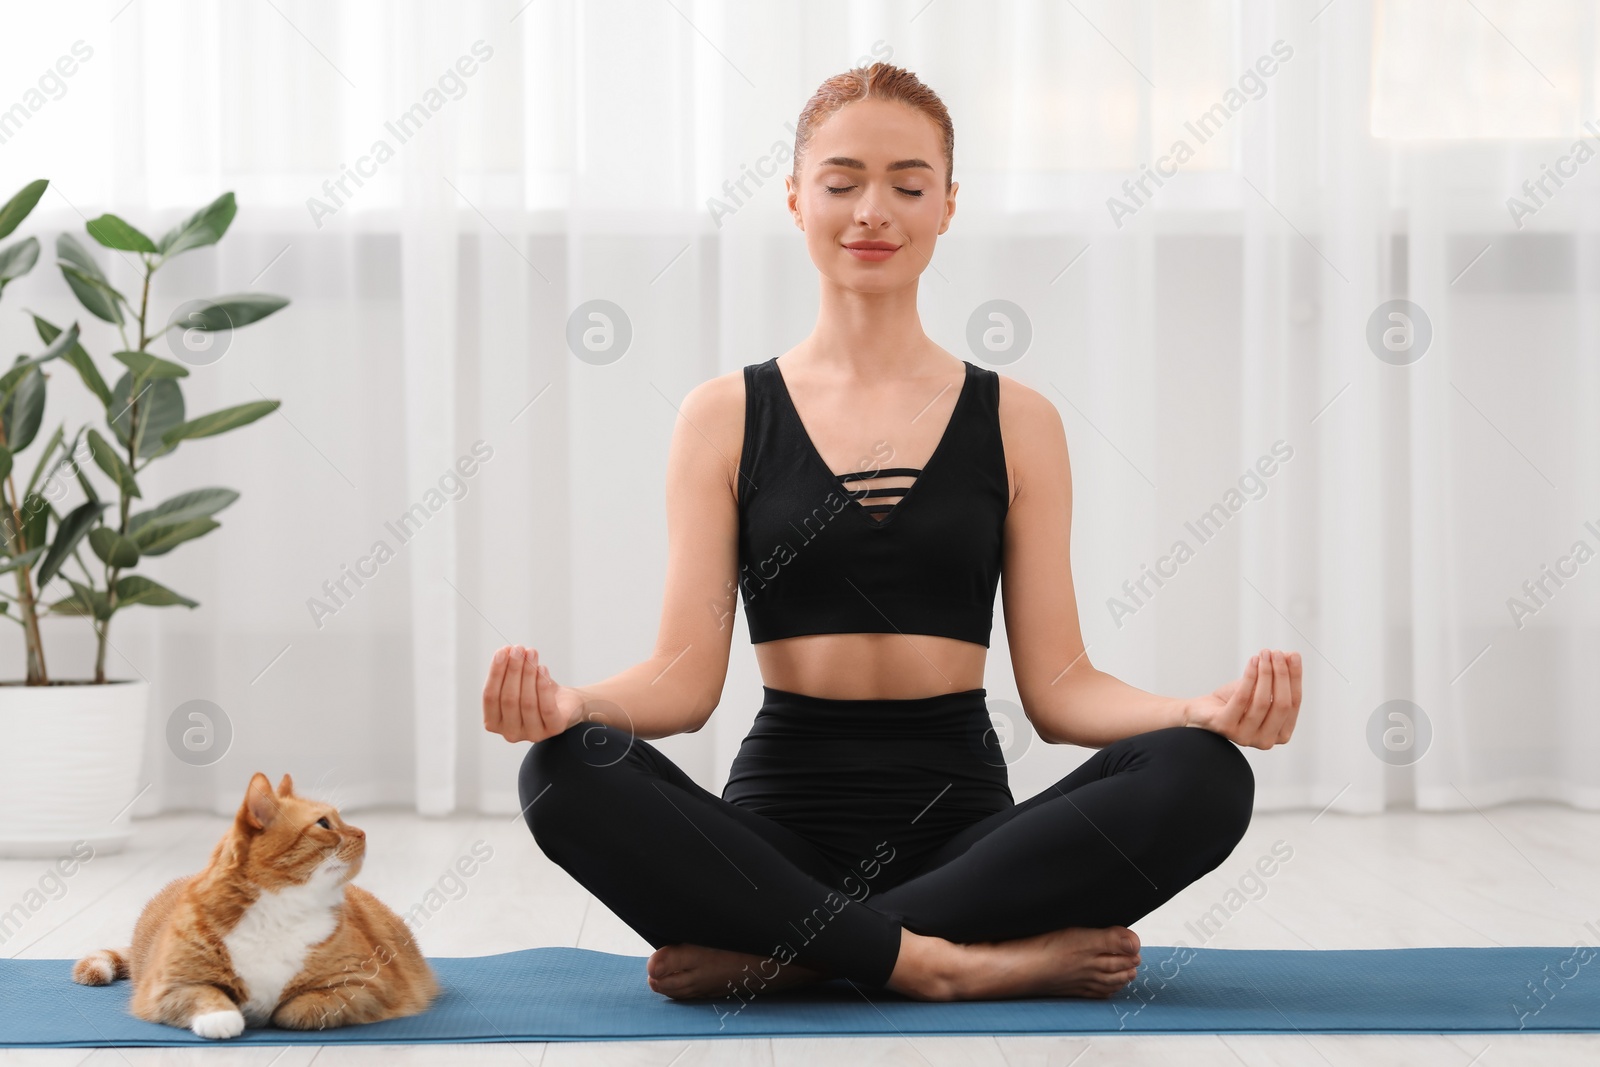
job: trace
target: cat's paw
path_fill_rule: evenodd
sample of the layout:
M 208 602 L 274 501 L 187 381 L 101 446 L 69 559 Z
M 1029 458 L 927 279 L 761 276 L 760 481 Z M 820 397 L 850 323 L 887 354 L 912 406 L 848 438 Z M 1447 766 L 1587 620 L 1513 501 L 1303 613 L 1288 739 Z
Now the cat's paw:
M 344 1021 L 341 1017 L 343 1006 L 331 1007 L 323 995 L 314 992 L 300 995 L 282 1003 L 272 1016 L 271 1023 L 278 1028 L 300 1030 L 320 1030 L 340 1026 Z
M 245 1019 L 239 1011 L 233 1009 L 197 1014 L 191 1021 L 190 1028 L 197 1035 L 204 1038 L 220 1039 L 236 1037 L 245 1030 Z

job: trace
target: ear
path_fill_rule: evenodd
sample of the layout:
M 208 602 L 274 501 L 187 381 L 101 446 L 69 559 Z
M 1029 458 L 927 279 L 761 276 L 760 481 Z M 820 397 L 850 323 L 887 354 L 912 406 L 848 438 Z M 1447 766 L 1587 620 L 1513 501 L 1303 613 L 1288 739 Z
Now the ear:
M 277 791 L 279 796 L 288 796 L 292 794 L 293 785 L 291 777 L 289 773 L 285 773 L 280 782 Z
M 276 816 L 278 808 L 269 780 L 260 772 L 256 772 L 252 777 L 236 820 L 248 830 L 261 830 L 266 828 Z
M 804 230 L 804 222 L 798 206 L 798 186 L 792 174 L 785 174 L 784 178 L 785 188 L 785 205 L 791 216 L 793 222 L 799 230 Z

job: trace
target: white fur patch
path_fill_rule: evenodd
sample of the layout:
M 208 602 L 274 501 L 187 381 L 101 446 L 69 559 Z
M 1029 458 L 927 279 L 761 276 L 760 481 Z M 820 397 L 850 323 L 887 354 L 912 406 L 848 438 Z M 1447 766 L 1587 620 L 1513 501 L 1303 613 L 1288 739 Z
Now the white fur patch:
M 223 939 L 236 974 L 245 984 L 248 1000 L 239 1007 L 251 1025 L 264 1025 L 278 1006 L 284 988 L 302 969 L 310 948 L 331 936 L 338 924 L 338 908 L 344 899 L 344 881 L 349 864 L 332 857 L 317 868 L 307 883 L 272 892 L 264 891 Z
M 191 1029 L 198 1036 L 215 1039 L 236 1037 L 245 1030 L 245 1020 L 242 1014 L 236 1010 L 229 1009 L 196 1015 L 191 1021 Z
M 109 984 L 115 979 L 115 966 L 103 951 L 97 953 L 87 961 L 89 967 L 100 984 Z

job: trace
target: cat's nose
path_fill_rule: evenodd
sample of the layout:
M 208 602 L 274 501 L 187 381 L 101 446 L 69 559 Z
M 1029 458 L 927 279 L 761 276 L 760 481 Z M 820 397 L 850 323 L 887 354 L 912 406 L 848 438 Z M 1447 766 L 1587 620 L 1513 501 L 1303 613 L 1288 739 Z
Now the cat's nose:
M 350 835 L 358 839 L 364 839 L 365 835 L 364 831 L 355 827 L 347 827 Z

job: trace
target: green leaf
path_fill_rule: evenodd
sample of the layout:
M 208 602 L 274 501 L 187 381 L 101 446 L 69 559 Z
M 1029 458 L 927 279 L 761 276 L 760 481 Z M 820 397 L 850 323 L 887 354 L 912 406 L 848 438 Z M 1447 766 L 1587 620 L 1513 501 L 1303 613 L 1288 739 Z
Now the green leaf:
M 209 205 L 196 212 L 169 231 L 158 243 L 157 248 L 163 256 L 170 257 L 193 248 L 214 244 L 223 236 L 234 217 L 237 209 L 234 195 L 231 191 L 223 194 Z
M 64 424 L 53 433 L 24 491 L 30 493 L 35 490 L 45 466 L 61 443 L 64 437 Z M 0 474 L 0 480 L 4 479 L 4 474 Z
M 136 381 L 164 378 L 180 378 L 189 376 L 189 370 L 178 363 L 162 359 L 146 352 L 120 351 L 111 353 L 113 357 L 126 366 L 134 373 Z
M 48 180 L 38 179 L 25 186 L 0 209 L 0 239 L 9 236 L 34 208 L 48 185 Z
M 64 449 L 61 457 L 46 477 L 46 482 L 62 466 L 69 466 L 76 477 L 86 496 L 89 501 L 98 501 L 100 497 L 87 477 L 87 465 L 79 461 L 80 457 L 78 445 L 86 427 L 80 427 L 76 432 L 70 445 Z M 31 481 L 28 490 L 33 491 L 33 485 Z
M 90 357 L 78 341 L 74 341 L 60 357 L 78 372 L 85 385 L 93 392 L 103 405 L 110 405 L 111 393 Z M 49 344 L 57 338 L 62 331 L 34 313 L 33 319 L 42 340 Z M 76 331 L 76 323 L 70 328 Z
M 31 368 L 48 362 L 62 355 L 78 342 L 77 324 L 73 323 L 65 334 L 58 334 L 54 341 L 47 345 L 46 350 L 36 357 L 19 359 L 10 370 L 0 377 L 0 398 L 8 398 Z
M 48 546 L 44 545 L 39 545 L 19 555 L 6 560 L 0 564 L 0 574 L 20 568 L 30 567 L 46 550 Z
M 52 612 L 61 614 L 82 615 L 92 614 L 96 619 L 104 620 L 109 618 L 111 614 L 108 598 L 105 591 L 92 588 L 69 578 L 67 580 L 74 590 L 75 594 L 73 598 L 66 598 L 52 605 Z
M 91 254 L 70 234 L 62 233 L 57 240 L 58 263 L 69 285 L 85 308 L 103 320 L 119 325 L 124 322 L 121 307 L 123 300 L 117 290 L 111 286 Z
M 92 610 L 85 606 L 76 595 L 52 603 L 49 607 L 49 613 L 53 615 L 76 616 L 87 616 L 92 614 Z
M 109 443 L 95 430 L 91 428 L 88 432 L 88 440 L 92 456 L 97 464 L 118 486 L 124 495 L 135 497 L 142 496 L 135 481 L 133 472 Z
M 166 526 L 176 525 L 214 514 L 227 507 L 238 499 L 240 494 L 236 491 L 225 487 L 205 487 L 176 495 L 150 510 L 133 514 L 129 519 L 127 531 L 130 536 L 139 536 L 147 525 Z
M 68 233 L 63 233 L 58 236 L 56 245 L 58 261 L 63 261 L 100 283 L 109 284 L 93 255 L 74 237 Z
M 185 541 L 202 536 L 222 525 L 211 518 L 199 518 L 175 525 L 164 524 L 148 525 L 141 530 L 136 541 L 143 554 L 149 556 L 163 555 Z
M 277 409 L 281 402 L 276 400 L 250 402 L 214 412 L 184 423 L 163 433 L 162 441 L 170 446 L 182 440 L 216 435 L 249 424 Z
M 24 545 L 24 549 L 47 546 L 47 530 L 50 517 L 50 506 L 48 501 L 37 493 L 25 494 L 21 511 Z
M 13 453 L 2 445 L 0 445 L 0 483 L 9 476 L 13 465 Z
M 4 442 L 13 454 L 26 448 L 34 440 L 42 420 L 45 402 L 45 378 L 36 366 L 27 366 L 24 374 L 0 407 L 0 416 L 4 422 Z
M 144 383 L 137 394 L 137 411 L 140 439 L 137 454 L 140 459 L 148 459 L 171 450 L 162 443 L 162 435 L 184 423 L 185 405 L 181 389 L 174 379 L 158 378 Z M 114 388 L 112 404 L 108 408 L 108 424 L 125 450 L 129 444 L 130 424 L 135 414 L 132 403 L 133 375 L 129 371 L 121 377 Z
M 124 536 L 111 527 L 102 525 L 91 529 L 88 535 L 91 547 L 97 556 L 107 565 L 120 568 L 128 568 L 136 565 L 141 554 L 138 544 L 131 538 Z
M 180 605 L 192 608 L 199 606 L 197 602 L 181 595 L 141 575 L 129 575 L 119 579 L 116 585 L 117 609 L 138 604 L 144 604 L 152 606 L 167 606 Z
M 73 468 L 77 478 L 88 500 L 93 501 L 100 499 L 93 485 L 88 479 L 85 466 L 81 463 L 73 462 Z M 75 444 L 72 455 L 76 456 L 76 449 Z
M 13 243 L 0 250 L 0 290 L 8 282 L 29 272 L 37 262 L 40 247 L 37 238 L 30 236 L 24 240 Z
M 207 299 L 202 305 L 190 310 L 181 322 L 181 328 L 187 330 L 217 331 L 239 328 L 267 317 L 288 304 L 288 298 L 269 294 L 241 293 Z
M 86 223 L 86 229 L 95 240 L 106 247 L 119 250 L 153 253 L 157 252 L 157 245 L 147 236 L 118 216 L 107 213 Z
M 75 265 L 64 263 L 57 263 L 66 281 L 83 306 L 98 318 L 116 325 L 122 325 L 124 321 L 121 308 L 120 294 L 105 281 L 96 279 Z
M 122 305 L 125 301 L 121 294 L 106 282 L 96 279 L 72 264 L 58 264 L 70 287 L 83 305 L 97 317 L 117 325 L 124 324 Z
M 99 520 L 102 513 L 108 506 L 108 502 L 86 502 L 73 510 L 59 522 L 56 537 L 38 573 L 38 584 L 41 589 L 53 578 L 81 540 Z

